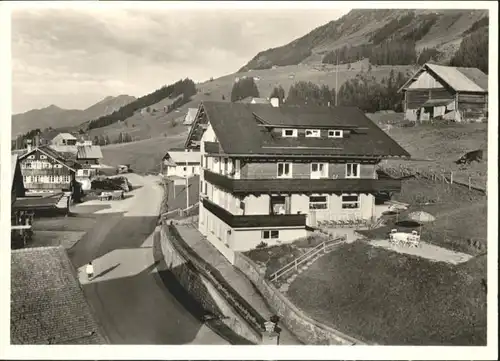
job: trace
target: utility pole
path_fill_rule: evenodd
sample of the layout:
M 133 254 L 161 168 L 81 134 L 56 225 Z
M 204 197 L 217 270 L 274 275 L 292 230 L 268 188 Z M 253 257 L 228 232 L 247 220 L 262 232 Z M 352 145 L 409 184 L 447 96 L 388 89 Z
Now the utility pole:
M 189 208 L 189 185 L 188 168 L 188 162 L 186 161 L 186 194 L 186 209 Z

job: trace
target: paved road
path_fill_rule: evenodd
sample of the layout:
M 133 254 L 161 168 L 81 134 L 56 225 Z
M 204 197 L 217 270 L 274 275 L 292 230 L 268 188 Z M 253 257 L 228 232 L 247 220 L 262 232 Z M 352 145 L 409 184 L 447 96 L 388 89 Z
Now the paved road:
M 129 179 L 133 185 L 141 186 L 131 192 L 132 196 L 122 201 L 106 202 L 94 201 L 86 202 L 82 206 L 111 204 L 111 208 L 103 209 L 94 212 L 102 218 L 86 237 L 70 250 L 70 256 L 78 272 L 86 295 L 109 339 L 112 344 L 228 344 L 224 340 L 190 314 L 160 280 L 152 249 L 158 212 L 162 196 L 162 189 L 157 183 L 158 178 L 151 176 L 142 177 L 131 173 Z M 93 260 L 95 273 L 94 281 L 88 282 L 84 270 L 86 263 Z

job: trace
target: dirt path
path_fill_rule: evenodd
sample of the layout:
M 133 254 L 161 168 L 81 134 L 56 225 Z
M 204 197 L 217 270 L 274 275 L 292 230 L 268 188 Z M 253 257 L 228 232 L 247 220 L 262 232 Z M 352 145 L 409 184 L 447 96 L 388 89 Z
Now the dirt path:
M 465 262 L 474 257 L 464 253 L 454 251 L 441 247 L 424 242 L 420 242 L 420 246 L 418 247 L 399 246 L 393 245 L 387 240 L 374 240 L 369 242 L 372 246 L 385 248 L 392 251 L 404 254 L 407 254 L 424 258 L 438 262 L 444 262 L 452 264 L 457 264 Z

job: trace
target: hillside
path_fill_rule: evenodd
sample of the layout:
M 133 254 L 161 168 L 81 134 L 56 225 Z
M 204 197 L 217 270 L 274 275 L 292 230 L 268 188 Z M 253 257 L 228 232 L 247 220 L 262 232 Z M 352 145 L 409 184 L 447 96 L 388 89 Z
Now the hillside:
M 281 66 L 316 63 L 321 61 L 324 55 L 331 51 L 347 46 L 353 47 L 365 44 L 378 44 L 387 40 L 416 41 L 415 47 L 418 54 L 425 48 L 433 48 L 441 52 L 440 61 L 449 61 L 465 36 L 482 27 L 488 26 L 488 22 L 483 19 L 488 16 L 488 10 L 404 10 L 388 9 L 370 10 L 356 9 L 337 20 L 332 21 L 285 45 L 260 52 L 248 63 L 240 69 L 240 72 L 259 69 L 268 69 L 273 66 Z
M 63 128 L 76 126 L 85 121 L 104 115 L 108 114 L 133 101 L 135 97 L 127 95 L 120 95 L 115 97 L 109 96 L 84 110 L 70 109 L 63 109 L 53 105 L 40 109 L 36 109 L 20 114 L 16 114 L 12 116 L 12 135 L 14 136 L 38 128 L 42 130 L 49 127 L 56 128 Z
M 236 79 L 244 77 L 254 77 L 261 97 L 269 97 L 275 85 L 282 85 L 287 94 L 291 85 L 299 81 L 310 81 L 319 85 L 324 84 L 334 89 L 336 85 L 336 79 L 335 66 L 327 64 L 318 64 L 314 66 L 297 65 L 232 74 L 197 85 L 197 92 L 189 102 L 180 107 L 175 111 L 167 113 L 161 111 L 142 114 L 135 114 L 124 121 L 100 128 L 90 130 L 91 139 L 96 135 L 107 135 L 112 139 L 116 138 L 120 132 L 127 132 L 135 139 L 145 139 L 153 137 L 177 134 L 180 130 L 173 126 L 173 121 L 186 114 L 188 108 L 195 108 L 204 100 L 222 101 L 222 97 L 229 101 L 232 87 Z M 338 88 L 346 81 L 353 78 L 362 70 L 367 71 L 369 65 L 367 60 L 351 64 L 350 68 L 346 65 L 339 66 L 337 77 L 338 77 Z M 373 66 L 371 72 L 378 80 L 389 76 L 390 70 L 410 74 L 415 70 L 413 66 Z M 163 101 L 151 106 L 150 108 L 163 109 Z

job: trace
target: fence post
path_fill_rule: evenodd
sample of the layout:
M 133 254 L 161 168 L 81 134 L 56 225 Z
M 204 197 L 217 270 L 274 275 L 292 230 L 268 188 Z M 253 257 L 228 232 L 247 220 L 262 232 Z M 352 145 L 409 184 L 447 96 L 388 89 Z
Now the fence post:
M 294 262 L 294 267 L 296 271 L 298 270 L 297 259 L 295 259 Z
M 323 252 L 326 254 L 327 253 L 326 248 L 326 242 L 323 242 Z
M 450 183 L 453 184 L 453 171 L 451 171 L 450 176 Z
M 470 191 L 471 189 L 471 178 L 469 175 L 468 180 L 468 187 Z

